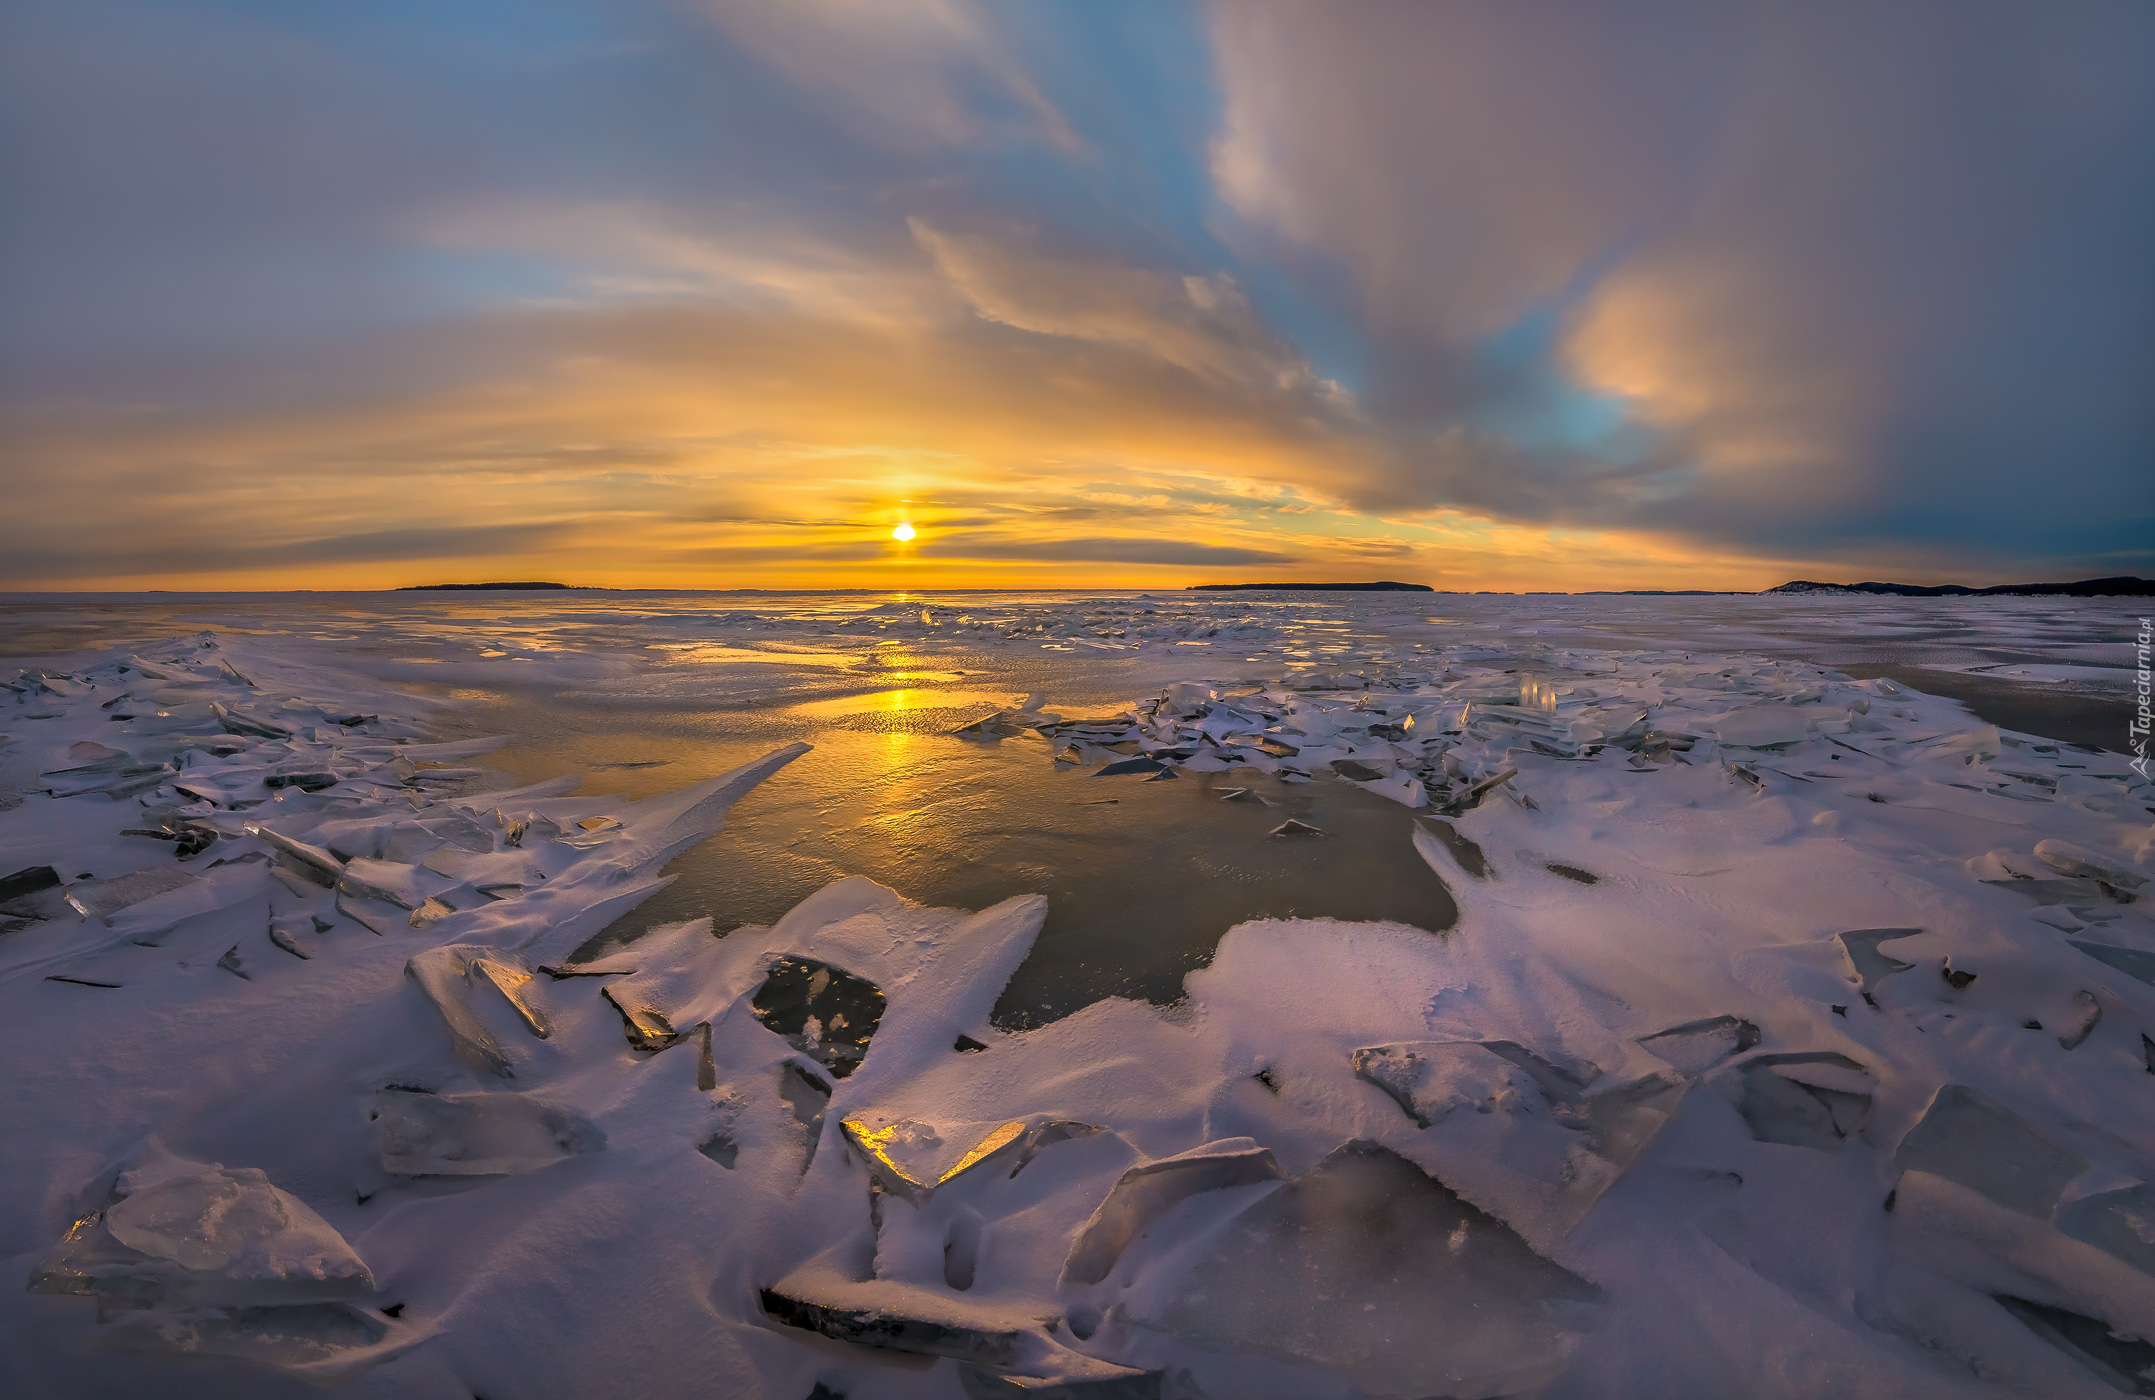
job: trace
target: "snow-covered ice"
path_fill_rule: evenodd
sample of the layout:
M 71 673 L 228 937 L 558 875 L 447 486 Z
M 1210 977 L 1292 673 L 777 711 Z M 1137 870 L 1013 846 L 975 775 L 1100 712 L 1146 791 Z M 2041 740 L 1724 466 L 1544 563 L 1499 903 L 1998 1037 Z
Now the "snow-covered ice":
M 2153 793 L 2119 758 L 1977 720 L 1954 702 L 1806 659 L 1795 631 L 1890 632 L 1939 616 L 1994 629 L 1997 648 L 2100 666 L 2051 605 L 1892 607 L 1839 598 L 1733 611 L 1681 646 L 1664 633 L 1707 603 L 1574 604 L 1024 596 L 875 603 L 553 603 L 218 607 L 73 650 L 0 694 L 0 1030 L 4 1252 L 27 1285 L 0 1302 L 0 1371 L 22 1396 L 565 1395 L 1266 1397 L 2079 1396 L 2155 1392 L 2155 925 L 2146 898 Z M 530 740 L 474 731 L 485 721 L 548 715 L 566 690 L 609 723 L 553 742 L 618 792 L 587 792 Z M 1151 957 L 1174 976 L 1170 995 L 1013 1003 L 1013 988 L 1082 987 L 1083 963 Z M 860 812 L 859 789 L 892 781 L 935 795 L 939 836 L 910 829 L 922 806 Z M 1215 872 L 1181 904 L 1164 870 Z M 1171 944 L 1212 908 L 1199 957 Z

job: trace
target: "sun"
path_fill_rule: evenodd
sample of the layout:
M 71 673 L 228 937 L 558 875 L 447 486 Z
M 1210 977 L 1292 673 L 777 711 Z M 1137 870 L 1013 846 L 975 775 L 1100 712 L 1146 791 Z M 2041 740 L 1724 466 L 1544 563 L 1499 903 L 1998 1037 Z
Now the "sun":
M 916 532 L 914 526 L 908 522 L 902 522 L 892 531 L 892 537 L 900 541 L 909 541 L 915 538 Z

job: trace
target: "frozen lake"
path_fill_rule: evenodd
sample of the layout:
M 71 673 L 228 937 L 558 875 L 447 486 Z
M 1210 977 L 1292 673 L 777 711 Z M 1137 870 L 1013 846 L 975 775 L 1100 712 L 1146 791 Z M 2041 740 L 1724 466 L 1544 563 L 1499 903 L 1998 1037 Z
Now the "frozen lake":
M 0 1301 L 0 1339 L 32 1394 L 301 1394 L 310 1380 L 385 1395 L 669 1393 L 722 1367 L 747 1395 L 1313 1397 L 2113 1393 L 2145 1363 L 2155 1299 L 2143 1224 L 2155 1178 L 2155 1117 L 2139 1110 L 2155 1060 L 2155 931 L 2140 900 L 2155 795 L 2125 764 L 2135 600 L 1132 593 L 696 594 L 579 593 L 0 596 L 0 651 L 25 671 L 0 709 L 0 873 L 53 870 L 0 905 L 0 1049 L 11 1061 L 0 1251 L 41 1289 Z

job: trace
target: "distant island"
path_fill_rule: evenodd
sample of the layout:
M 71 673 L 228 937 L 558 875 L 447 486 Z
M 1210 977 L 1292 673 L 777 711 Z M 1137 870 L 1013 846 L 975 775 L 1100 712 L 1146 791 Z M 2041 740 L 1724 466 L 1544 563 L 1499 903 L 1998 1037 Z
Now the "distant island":
M 1764 591 L 1773 594 L 1862 594 L 1917 597 L 1946 596 L 2060 596 L 2083 597 L 2123 596 L 2155 596 L 2155 580 L 2121 576 L 2067 583 L 2012 584 L 1978 588 L 1955 584 L 1932 586 L 1879 582 L 1837 584 L 1808 581 L 1794 581 Z
M 533 581 L 513 582 L 455 583 L 403 586 L 393 591 L 514 591 L 569 590 L 575 586 L 555 582 Z
M 1431 592 L 1436 591 L 1429 585 L 1391 581 L 1354 583 L 1237 583 L 1189 585 L 1187 591 L 1243 591 L 1254 590 L 1277 591 L 1394 591 Z

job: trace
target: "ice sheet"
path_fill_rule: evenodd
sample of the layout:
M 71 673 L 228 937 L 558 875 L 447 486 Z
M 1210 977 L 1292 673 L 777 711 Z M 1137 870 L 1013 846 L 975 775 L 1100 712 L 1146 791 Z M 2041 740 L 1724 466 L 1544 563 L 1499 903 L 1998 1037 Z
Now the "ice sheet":
M 2070 1349 L 2150 1326 L 2145 1184 L 2155 1173 L 2146 1084 L 2148 791 L 2120 761 L 1972 719 L 1956 704 L 1800 660 L 1794 630 L 1892 640 L 1928 614 L 1860 605 L 1488 604 L 1040 597 L 869 609 L 860 600 L 419 605 L 400 615 L 266 610 L 258 636 L 185 634 L 67 660 L 62 685 L 0 697 L 0 780 L 25 796 L 0 817 L 0 871 L 53 871 L 12 885 L 0 940 L 7 1250 L 21 1265 L 164 1267 L 223 1280 L 258 1241 L 297 1228 L 323 1260 L 331 1295 L 130 1296 L 147 1310 L 27 1291 L 0 1308 L 0 1343 L 29 1395 L 231 1396 L 335 1378 L 354 1396 L 691 1394 L 720 1376 L 742 1396 L 1201 1395 L 2057 1395 L 2116 1393 Z M 2102 616 L 2020 606 L 1954 614 L 1959 647 L 2093 646 Z M 1133 965 L 1154 955 L 1144 1000 L 1037 994 L 1080 962 Z M 1274 1164 L 1124 1210 L 1113 1203 L 1191 1155 Z M 90 919 L 65 900 L 144 869 L 196 877 Z M 579 706 L 606 731 L 548 730 L 552 750 L 492 746 L 501 721 Z M 1206 929 L 1151 917 L 1206 868 Z M 1294 863 L 1283 904 L 1250 909 L 1218 896 Z M 186 1209 L 148 1211 L 153 1186 L 214 1170 L 261 1187 L 173 1187 Z M 884 997 L 872 1027 L 827 995 L 843 973 Z M 790 704 L 887 692 L 950 702 L 792 711 Z M 1088 775 L 1132 756 L 1177 780 Z M 1357 901 L 1382 877 L 1400 897 L 1378 919 Z M 1056 908 L 1091 895 L 1097 923 L 1057 924 Z M 918 800 L 863 808 L 857 794 L 903 787 Z M 1033 824 L 1027 803 L 1101 825 Z M 637 1041 L 617 1006 L 657 1017 Z

